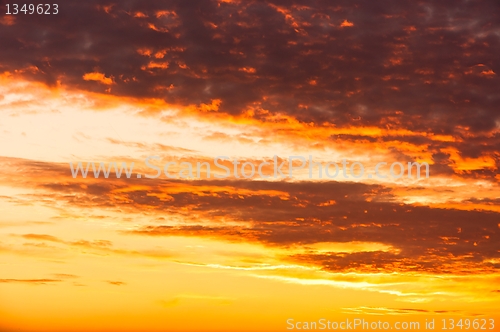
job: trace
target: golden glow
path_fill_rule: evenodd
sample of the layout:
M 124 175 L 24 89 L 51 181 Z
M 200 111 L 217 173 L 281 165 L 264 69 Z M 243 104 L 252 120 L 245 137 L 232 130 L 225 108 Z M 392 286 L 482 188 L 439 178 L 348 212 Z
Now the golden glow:
M 0 264 L 7 267 L 0 277 L 0 298 L 1 328 L 41 329 L 47 331 L 199 331 L 215 325 L 219 331 L 249 330 L 275 331 L 285 329 L 286 318 L 297 317 L 342 319 L 386 314 L 421 318 L 436 315 L 496 317 L 499 304 L 497 258 L 470 261 L 481 247 L 491 245 L 492 233 L 461 240 L 461 229 L 423 241 L 436 241 L 436 251 L 409 255 L 403 242 L 412 240 L 412 231 L 394 232 L 378 239 L 369 236 L 381 229 L 397 230 L 414 208 L 462 211 L 500 211 L 491 198 L 499 196 L 498 178 L 469 179 L 462 172 L 496 167 L 492 155 L 464 159 L 452 145 L 460 142 L 460 138 L 405 129 L 361 126 L 312 125 L 284 115 L 272 115 L 256 109 L 234 116 L 220 113 L 221 100 L 214 99 L 211 103 L 182 107 L 154 99 L 119 98 L 108 95 L 71 90 L 61 85 L 49 88 L 41 84 L 14 79 L 15 74 L 3 73 L 0 105 L 6 109 L 1 136 L 13 143 L 2 148 L 0 184 Z M 337 193 L 333 185 L 323 192 L 307 186 L 322 181 L 276 181 L 276 187 L 267 187 L 265 181 L 208 180 L 171 181 L 165 178 L 148 182 L 136 179 L 72 179 L 67 162 L 86 160 L 138 161 L 153 153 L 178 161 L 208 161 L 215 155 L 227 154 L 249 160 L 272 157 L 273 150 L 306 155 L 312 151 L 322 160 L 369 149 L 361 155 L 368 166 L 382 160 L 397 161 L 394 148 L 415 160 L 435 164 L 427 143 L 412 143 L 387 137 L 420 137 L 449 146 L 441 151 L 450 154 L 454 173 L 439 175 L 430 181 L 412 182 L 379 181 L 388 192 L 371 190 Z M 312 145 L 336 135 L 369 136 L 375 141 L 347 140 L 337 146 Z M 100 72 L 86 73 L 84 79 L 110 85 L 114 81 Z M 138 53 L 161 60 L 163 54 L 142 48 Z M 461 244 L 465 249 L 451 257 L 445 251 Z M 108 113 L 122 112 L 121 122 L 109 117 Z M 347 234 L 354 232 L 368 240 L 352 240 Z M 55 124 L 53 128 L 38 128 L 39 122 Z M 376 218 L 373 213 L 387 208 L 388 213 Z M 384 219 L 390 212 L 396 217 L 390 224 Z M 270 208 L 280 209 L 278 215 L 269 214 Z M 243 73 L 254 74 L 253 68 L 245 67 Z M 152 114 L 161 115 L 163 122 L 151 118 Z M 153 64 L 148 69 L 168 68 Z M 254 112 L 263 112 L 257 121 Z M 364 180 L 360 183 L 369 185 L 375 182 Z M 36 100 L 45 100 L 41 107 Z M 354 183 L 342 180 L 345 186 Z M 219 150 L 213 150 L 215 140 Z

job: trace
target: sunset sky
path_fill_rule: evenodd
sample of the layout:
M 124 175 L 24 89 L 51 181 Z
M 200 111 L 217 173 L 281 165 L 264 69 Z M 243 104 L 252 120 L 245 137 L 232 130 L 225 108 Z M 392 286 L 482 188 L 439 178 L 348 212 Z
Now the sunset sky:
M 210 0 L 126 1 L 66 0 L 58 4 L 59 14 L 6 14 L 6 1 L 2 0 L 0 22 L 0 331 L 48 332 L 167 331 L 287 331 L 287 318 L 299 321 L 362 319 L 393 322 L 453 319 L 494 319 L 500 332 L 500 4 L 498 0 L 388 1 L 254 1 Z M 316 162 L 360 161 L 370 171 L 379 162 L 427 162 L 430 166 L 430 178 L 309 178 L 305 171 L 292 178 L 217 178 L 203 174 L 198 178 L 137 178 L 135 174 L 155 173 L 143 163 L 148 156 L 157 156 L 160 169 L 166 162 L 211 162 L 219 155 L 259 164 L 276 155 L 280 161 L 292 156 L 313 156 Z M 134 177 L 72 177 L 69 162 L 135 162 Z

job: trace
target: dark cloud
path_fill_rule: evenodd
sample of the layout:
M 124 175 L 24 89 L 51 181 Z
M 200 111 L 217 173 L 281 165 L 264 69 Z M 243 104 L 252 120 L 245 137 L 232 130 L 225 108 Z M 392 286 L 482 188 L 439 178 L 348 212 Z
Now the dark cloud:
M 24 234 L 20 235 L 17 235 L 23 238 L 31 240 L 46 241 L 53 242 L 70 245 L 71 246 L 83 247 L 90 248 L 107 249 L 112 246 L 112 242 L 107 240 L 99 240 L 89 241 L 85 240 L 71 241 L 65 241 L 59 238 L 50 235 L 44 234 Z
M 342 308 L 342 311 L 355 314 L 370 314 L 374 315 L 395 314 L 405 314 L 426 313 L 443 314 L 460 313 L 464 312 L 457 310 L 431 310 L 411 308 L 397 308 L 375 307 L 357 307 L 355 308 Z M 473 317 L 476 314 L 472 314 Z
M 196 152 L 193 150 L 187 149 L 171 146 L 160 144 L 159 143 L 153 144 L 147 144 L 135 142 L 125 142 L 110 138 L 105 139 L 112 144 L 121 145 L 128 147 L 160 153 L 187 153 Z
M 253 118 L 274 123 L 276 115 L 290 115 L 305 123 L 342 127 L 374 126 L 390 130 L 400 129 L 452 136 L 454 141 L 440 141 L 433 138 L 404 134 L 400 136 L 389 134 L 376 138 L 366 134 L 332 136 L 329 141 L 317 144 L 334 144 L 345 141 L 393 144 L 395 155 L 402 160 L 415 160 L 414 154 L 398 150 L 401 141 L 422 146 L 433 155 L 432 173 L 438 175 L 458 174 L 463 177 L 494 179 L 500 167 L 500 113 L 498 109 L 500 78 L 500 6 L 497 0 L 465 1 L 421 1 L 402 3 L 396 0 L 389 0 L 375 4 L 369 0 L 332 2 L 328 1 L 260 1 L 224 2 L 212 1 L 129 1 L 123 2 L 73 1 L 60 4 L 60 15 L 20 15 L 0 24 L 0 69 L 53 85 L 59 82 L 74 88 L 122 96 L 159 98 L 176 105 L 195 105 L 221 113 L 240 115 L 251 109 Z M 461 158 L 478 158 L 487 156 L 494 161 L 487 167 L 457 171 L 456 157 L 449 154 L 448 148 L 455 149 Z M 171 147 L 158 145 L 154 149 L 171 151 Z
M 152 258 L 157 259 L 173 258 L 173 253 L 162 250 L 144 251 L 131 250 L 116 248 L 113 247 L 113 242 L 106 240 L 86 240 L 68 241 L 45 234 L 11 234 L 12 236 L 16 236 L 27 239 L 38 241 L 38 243 L 24 243 L 23 246 L 27 246 L 39 248 L 49 248 L 44 241 L 55 242 L 67 247 L 49 247 L 53 249 L 61 249 L 66 250 L 70 248 L 75 248 L 82 252 L 88 252 L 123 255 L 128 256 L 135 256 Z M 52 274 L 62 279 L 73 278 L 78 278 L 78 276 L 69 274 Z M 0 247 L 0 250 L 8 252 L 19 252 L 16 248 L 6 248 Z
M 56 237 L 50 235 L 42 234 L 25 234 L 21 236 L 26 239 L 35 240 L 49 241 L 52 242 L 63 243 L 64 241 Z
M 500 52 L 500 5 L 496 0 L 468 1 L 422 1 L 401 3 L 395 0 L 375 2 L 367 0 L 333 2 L 327 1 L 300 1 L 284 2 L 276 0 L 235 2 L 201 1 L 129 1 L 123 2 L 73 1 L 60 4 L 60 15 L 18 15 L 13 25 L 0 25 L 0 41 L 3 50 L 0 56 L 0 68 L 53 84 L 57 81 L 82 89 L 103 92 L 110 88 L 111 94 L 141 97 L 158 97 L 177 104 L 211 104 L 213 100 L 221 100 L 220 111 L 238 115 L 250 107 L 256 108 L 255 117 L 265 119 L 262 109 L 292 115 L 306 122 L 383 126 L 459 135 L 460 130 L 475 134 L 486 133 L 494 129 L 500 115 L 497 108 L 500 64 L 497 56 Z M 110 82 L 83 79 L 84 74 L 102 73 Z
M 496 261 L 500 258 L 500 213 L 491 211 L 446 209 L 400 203 L 391 189 L 383 186 L 330 181 L 326 182 L 276 182 L 229 180 L 198 180 L 194 181 L 133 179 L 93 179 L 90 183 L 83 179 L 73 179 L 58 163 L 51 169 L 51 164 L 16 161 L 23 167 L 29 172 L 39 174 L 23 186 L 44 191 L 31 195 L 33 199 L 43 198 L 49 202 L 53 201 L 88 210 L 98 208 L 135 213 L 147 211 L 151 218 L 151 224 L 126 232 L 130 234 L 157 236 L 190 236 L 209 237 L 237 241 L 245 240 L 275 247 L 311 247 L 318 243 L 347 243 L 356 242 L 379 243 L 389 247 L 388 251 L 346 252 L 318 252 L 313 249 L 302 254 L 294 254 L 286 259 L 320 265 L 327 270 L 365 270 L 430 271 L 442 273 L 476 273 L 498 270 L 500 266 Z M 116 253 L 154 256 L 153 254 L 114 249 L 109 241 L 101 240 L 64 241 L 49 235 L 37 234 L 24 234 L 24 239 L 57 242 L 72 246 Z M 182 215 L 183 224 L 156 219 L 167 216 Z M 495 200 L 479 200 L 481 204 L 487 203 L 496 204 Z M 46 169 L 46 173 L 36 172 L 32 168 Z M 99 185 L 100 190 L 96 191 L 92 184 Z M 468 199 L 471 204 L 478 200 Z M 23 185 L 18 180 L 15 185 Z

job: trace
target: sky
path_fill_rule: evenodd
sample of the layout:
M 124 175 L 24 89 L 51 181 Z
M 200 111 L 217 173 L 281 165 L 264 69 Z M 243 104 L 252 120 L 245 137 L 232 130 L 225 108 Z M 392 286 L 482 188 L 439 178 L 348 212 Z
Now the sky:
M 500 2 L 492 0 L 395 1 L 244 1 L 222 0 L 186 1 L 65 1 L 58 5 L 58 14 L 6 14 L 7 1 L 1 1 L 0 32 L 0 331 L 286 331 L 288 320 L 302 321 L 360 319 L 391 322 L 436 320 L 436 324 L 462 319 L 494 321 L 500 326 L 500 112 Z M 154 155 L 156 167 L 175 161 L 169 172 L 176 175 L 182 163 L 213 162 L 218 155 L 257 165 L 298 155 L 322 163 L 361 162 L 370 174 L 377 163 L 428 163 L 430 177 L 309 177 L 306 168 L 287 178 L 216 177 L 217 172 L 188 178 L 160 176 L 151 179 L 143 175 L 155 173 L 144 161 Z M 69 163 L 135 163 L 133 177 L 73 177 Z M 263 169 L 272 176 L 272 165 Z

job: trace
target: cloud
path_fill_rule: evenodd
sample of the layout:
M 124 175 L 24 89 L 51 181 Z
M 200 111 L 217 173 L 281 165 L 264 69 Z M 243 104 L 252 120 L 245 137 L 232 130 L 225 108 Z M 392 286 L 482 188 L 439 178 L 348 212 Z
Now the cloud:
M 371 272 L 384 271 L 447 273 L 491 273 L 498 270 L 499 253 L 497 244 L 500 240 L 499 213 L 486 210 L 474 210 L 474 206 L 487 206 L 495 200 L 465 200 L 473 209 L 442 208 L 405 204 L 398 200 L 395 189 L 379 185 L 331 181 L 277 182 L 230 180 L 214 180 L 112 179 L 72 179 L 63 165 L 8 159 L 29 174 L 37 174 L 25 182 L 6 182 L 12 185 L 37 189 L 29 198 L 39 200 L 42 196 L 49 206 L 57 202 L 83 210 L 108 209 L 121 212 L 138 213 L 146 210 L 151 216 L 170 216 L 169 222 L 146 223 L 126 230 L 125 234 L 156 236 L 197 236 L 237 242 L 242 240 L 271 247 L 287 248 L 304 247 L 303 252 L 291 252 L 282 259 L 293 264 L 312 264 L 328 271 L 360 271 Z M 102 252 L 163 258 L 172 257 L 171 253 L 114 249 L 111 242 L 104 240 L 83 240 L 69 241 L 45 234 L 23 234 L 22 238 L 63 244 L 76 248 L 83 247 Z M 340 244 L 354 242 L 379 244 L 379 249 L 355 252 L 338 249 L 317 249 L 317 244 L 325 243 Z M 176 216 L 182 219 L 182 223 L 177 222 Z
M 440 310 L 436 311 L 423 309 L 413 308 L 397 308 L 375 307 L 356 307 L 354 308 L 342 308 L 342 312 L 352 314 L 377 315 L 404 315 L 413 314 L 411 315 L 418 314 L 446 314 L 455 313 L 461 312 L 456 310 Z
M 60 282 L 63 280 L 57 279 L 0 279 L 0 283 L 20 283 L 35 284 L 39 285 L 52 283 L 56 282 Z
M 174 152 L 181 153 L 189 153 L 196 152 L 193 150 L 170 146 L 158 143 L 154 144 L 148 144 L 136 142 L 132 142 L 126 141 L 127 142 L 117 140 L 112 138 L 105 139 L 112 144 L 121 145 L 128 147 L 135 148 L 148 151 L 151 153 L 155 152 L 158 153 L 170 153 Z
M 126 285 L 126 283 L 121 281 L 117 281 L 108 280 L 104 281 L 112 285 L 119 286 Z
M 92 73 L 87 73 L 83 75 L 83 80 L 90 81 L 96 81 L 106 85 L 110 85 L 115 83 L 113 81 L 111 78 L 105 77 L 105 75 L 101 73 L 95 72 L 90 72 Z
M 495 0 L 444 2 L 422 1 L 402 4 L 395 0 L 378 7 L 367 0 L 336 4 L 325 1 L 296 1 L 285 6 L 279 1 L 222 2 L 213 0 L 200 2 L 110 3 L 104 7 L 99 1 L 72 2 L 65 5 L 65 13 L 48 21 L 21 16 L 2 25 L 0 36 L 6 49 L 0 60 L 0 69 L 52 85 L 59 83 L 77 89 L 138 98 L 155 98 L 209 116 L 245 116 L 264 123 L 295 121 L 317 127 L 403 129 L 411 133 L 427 133 L 428 137 L 451 136 L 457 143 L 432 142 L 430 149 L 437 155 L 443 146 L 456 147 L 460 158 L 482 157 L 498 163 L 499 139 L 498 95 L 495 88 L 500 80 L 498 57 L 500 42 L 497 35 L 500 21 L 498 4 Z M 413 136 L 403 135 L 398 139 L 403 142 L 416 142 Z M 357 137 L 370 138 L 369 130 Z M 382 136 L 381 141 L 392 140 Z

